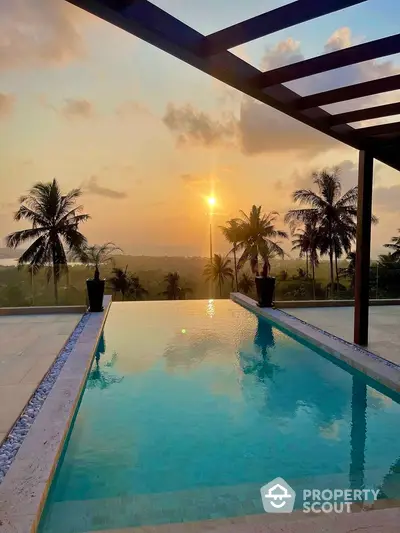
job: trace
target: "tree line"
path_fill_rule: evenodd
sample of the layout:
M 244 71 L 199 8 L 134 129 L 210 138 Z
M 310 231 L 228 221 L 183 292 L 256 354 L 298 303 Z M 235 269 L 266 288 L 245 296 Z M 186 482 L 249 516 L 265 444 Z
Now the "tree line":
M 316 295 L 316 273 L 322 257 L 327 256 L 329 261 L 329 281 L 327 290 L 331 298 L 340 287 L 340 278 L 346 276 L 353 287 L 355 253 L 351 250 L 356 239 L 357 187 L 353 187 L 342 194 L 340 170 L 314 172 L 312 179 L 312 188 L 295 190 L 292 196 L 296 207 L 287 212 L 283 220 L 289 225 L 290 233 L 276 227 L 278 212 L 263 213 L 262 206 L 253 205 L 249 213 L 240 212 L 240 217 L 229 220 L 220 229 L 231 247 L 227 255 L 215 254 L 204 268 L 204 278 L 216 284 L 222 298 L 224 284 L 229 280 L 233 289 L 248 294 L 254 287 L 253 277 L 243 269 L 247 263 L 253 275 L 270 275 L 272 259 L 287 256 L 282 246 L 284 241 L 291 237 L 292 250 L 305 260 L 305 270 L 301 277 L 311 282 L 314 299 Z M 38 182 L 19 201 L 20 205 L 14 216 L 15 221 L 27 220 L 30 224 L 30 228 L 14 232 L 6 237 L 7 246 L 14 249 L 29 241 L 29 245 L 19 258 L 18 266 L 28 265 L 33 277 L 40 269 L 45 269 L 49 281 L 53 277 L 54 297 L 58 302 L 58 285 L 61 274 L 68 274 L 68 262 L 74 260 L 94 267 L 97 276 L 101 265 L 113 260 L 113 255 L 123 251 L 112 242 L 101 245 L 89 245 L 79 227 L 90 218 L 78 201 L 81 195 L 81 189 L 74 189 L 62 195 L 57 179 L 48 183 Z M 120 293 L 122 299 L 146 299 L 147 291 L 136 275 L 115 265 L 107 283 L 114 294 Z M 172 300 L 185 298 L 192 292 L 191 287 L 183 286 L 178 272 L 169 272 L 164 278 L 165 289 L 159 295 Z M 400 237 L 393 237 L 390 243 L 384 245 L 394 251 L 379 258 L 384 271 L 398 272 L 400 268 Z M 345 269 L 339 267 L 338 260 L 345 257 L 349 260 Z M 373 216 L 371 222 L 375 224 L 379 221 Z

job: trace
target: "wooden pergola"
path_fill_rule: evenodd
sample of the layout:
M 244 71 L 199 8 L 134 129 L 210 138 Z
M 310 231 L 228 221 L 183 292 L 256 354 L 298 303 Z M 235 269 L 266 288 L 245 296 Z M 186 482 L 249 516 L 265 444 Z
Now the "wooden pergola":
M 147 0 L 67 0 L 73 4 L 127 31 L 221 81 L 311 127 L 359 150 L 358 203 L 356 261 L 354 341 L 361 345 L 368 345 L 370 242 L 371 232 L 373 165 L 374 158 L 400 171 L 400 122 L 395 122 L 367 127 L 353 128 L 350 123 L 400 114 L 400 102 L 360 109 L 331 115 L 320 107 L 400 89 L 400 74 L 321 92 L 303 97 L 281 84 L 339 68 L 383 57 L 400 52 L 400 34 L 361 44 L 268 71 L 262 72 L 230 52 L 229 49 L 292 26 L 362 3 L 368 0 L 299 0 L 208 35 L 202 34 Z

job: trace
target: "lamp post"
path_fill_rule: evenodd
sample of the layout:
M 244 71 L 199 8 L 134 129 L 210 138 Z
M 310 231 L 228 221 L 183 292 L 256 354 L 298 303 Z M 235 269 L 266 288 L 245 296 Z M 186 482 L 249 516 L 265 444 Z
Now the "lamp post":
M 216 201 L 215 197 L 211 196 L 207 198 L 207 201 L 210 209 L 209 214 L 209 235 L 210 255 L 210 262 L 212 265 L 213 257 L 212 234 L 212 222 L 213 208 L 216 202 Z
M 210 262 L 210 267 L 212 273 L 213 258 L 213 254 L 212 231 L 212 222 L 213 208 L 216 204 L 216 200 L 214 196 L 210 196 L 207 198 L 207 202 L 209 206 L 209 240 Z M 209 288 L 210 293 L 209 291 L 210 298 L 213 298 L 213 285 L 212 276 L 210 277 Z

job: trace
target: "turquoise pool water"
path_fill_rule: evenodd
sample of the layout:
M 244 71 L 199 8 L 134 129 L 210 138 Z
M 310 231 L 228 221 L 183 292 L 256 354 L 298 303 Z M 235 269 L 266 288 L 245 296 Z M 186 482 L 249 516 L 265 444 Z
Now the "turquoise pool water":
M 306 488 L 380 488 L 380 497 L 400 497 L 398 474 L 400 470 L 400 408 L 397 396 L 308 346 L 299 342 L 231 301 L 219 300 L 212 302 L 202 301 L 113 303 L 75 422 L 58 471 L 52 485 L 40 527 L 40 533 L 78 533 L 124 527 L 190 521 L 262 513 L 260 487 L 278 476 L 285 478 L 295 490 Z

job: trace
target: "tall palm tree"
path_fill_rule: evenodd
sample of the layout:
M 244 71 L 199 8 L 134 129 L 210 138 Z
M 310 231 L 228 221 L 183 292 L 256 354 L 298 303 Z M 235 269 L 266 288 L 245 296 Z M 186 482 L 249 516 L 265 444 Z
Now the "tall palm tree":
M 67 253 L 78 254 L 86 244 L 86 238 L 78 230 L 79 224 L 89 219 L 89 215 L 81 213 L 82 206 L 76 205 L 76 201 L 81 195 L 81 189 L 74 189 L 64 195 L 61 192 L 58 182 L 54 179 L 49 183 L 40 182 L 34 185 L 26 195 L 20 197 L 20 206 L 14 216 L 15 221 L 27 220 L 32 223 L 32 228 L 18 231 L 10 234 L 6 237 L 7 247 L 16 248 L 27 241 L 33 241 L 19 259 L 18 265 L 29 264 L 35 274 L 43 265 L 48 267 L 48 279 L 53 275 L 55 301 L 58 302 L 58 282 L 62 272 L 67 272 L 68 268 Z
M 129 295 L 131 295 L 134 300 L 142 300 L 148 293 L 148 291 L 141 285 L 139 277 L 133 274 L 129 274 L 128 277 L 127 282 L 128 280 L 128 286 L 127 291 Z
M 308 279 L 309 273 L 309 264 L 310 242 L 310 238 L 312 230 L 312 223 L 306 223 L 303 228 L 298 229 L 291 235 L 293 236 L 292 243 L 292 251 L 298 250 L 299 254 L 299 258 L 303 258 L 305 254 L 306 261 L 306 276 Z
M 100 266 L 113 261 L 113 257 L 116 252 L 122 252 L 122 249 L 117 246 L 112 242 L 108 242 L 102 245 L 90 245 L 84 246 L 82 250 L 75 258 L 81 261 L 88 266 L 95 267 L 94 278 L 99 280 L 100 274 L 99 270 Z
M 395 236 L 391 238 L 391 242 L 387 244 L 384 244 L 385 247 L 394 250 L 391 254 L 392 258 L 396 260 L 396 259 L 400 259 L 400 234 L 399 236 Z M 398 229 L 399 234 L 400 233 L 400 229 Z
M 225 238 L 229 243 L 233 245 L 231 252 L 233 252 L 234 262 L 234 270 L 235 278 L 236 290 L 238 290 L 238 269 L 236 252 L 237 252 L 238 243 L 240 242 L 242 233 L 241 228 L 241 221 L 238 219 L 231 219 L 227 221 L 225 226 L 219 226 Z
M 230 266 L 231 260 L 219 254 L 214 254 L 213 259 L 206 264 L 204 268 L 204 275 L 207 281 L 211 280 L 218 283 L 220 295 L 222 299 L 222 288 L 226 279 L 233 279 L 233 271 Z
M 307 224 L 307 234 L 309 253 L 309 262 L 311 267 L 312 273 L 313 300 L 317 299 L 316 298 L 315 275 L 315 269 L 319 266 L 319 261 L 318 250 L 320 249 L 320 245 L 322 236 L 320 228 L 316 225 L 315 221 L 311 221 L 311 223 Z
M 348 266 L 345 268 L 340 269 L 339 274 L 341 274 L 344 276 L 348 277 L 350 280 L 350 287 L 353 291 L 354 289 L 355 283 L 356 253 L 354 252 L 350 252 L 347 256 Z
M 170 272 L 164 276 L 164 281 L 167 285 L 166 289 L 163 293 L 167 298 L 169 300 L 178 300 L 181 289 L 179 285 L 180 277 L 179 272 Z
M 248 295 L 251 291 L 254 285 L 254 282 L 250 275 L 246 274 L 248 273 L 243 273 L 239 281 L 238 288 L 239 291 L 246 295 Z
M 161 293 L 169 300 L 174 300 L 185 299 L 186 294 L 193 291 L 188 287 L 184 288 L 180 286 L 180 276 L 178 272 L 170 272 L 164 277 L 164 281 L 167 285 L 166 290 Z
M 329 254 L 331 291 L 333 291 L 334 281 L 333 261 L 335 252 L 335 238 L 337 239 L 336 243 L 347 243 L 347 239 L 354 240 L 356 223 L 358 187 L 350 188 L 343 196 L 341 192 L 341 185 L 339 169 L 335 169 L 331 172 L 324 170 L 313 173 L 313 182 L 319 192 L 308 189 L 298 189 L 293 194 L 293 199 L 301 206 L 311 206 L 290 210 L 284 220 L 293 227 L 300 223 L 306 224 L 312 220 L 319 226 L 320 232 L 325 237 L 320 244 L 321 253 Z
M 123 302 L 127 294 L 129 289 L 129 278 L 127 272 L 127 266 L 124 271 L 120 268 L 114 267 L 112 270 L 112 276 L 107 280 L 114 294 L 120 292 L 122 296 Z
M 237 266 L 241 268 L 246 261 L 250 262 L 251 269 L 254 274 L 259 275 L 259 259 L 261 258 L 263 262 L 263 267 L 262 272 L 264 276 L 269 275 L 270 269 L 270 259 L 278 256 L 283 258 L 285 253 L 279 244 L 275 239 L 282 238 L 288 238 L 287 232 L 276 229 L 275 224 L 278 215 L 275 211 L 267 214 L 262 213 L 262 206 L 253 205 L 248 216 L 242 210 L 241 213 L 244 219 L 241 219 L 241 240 L 238 247 L 243 250 Z

